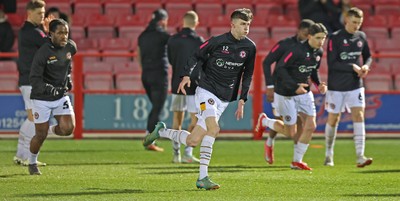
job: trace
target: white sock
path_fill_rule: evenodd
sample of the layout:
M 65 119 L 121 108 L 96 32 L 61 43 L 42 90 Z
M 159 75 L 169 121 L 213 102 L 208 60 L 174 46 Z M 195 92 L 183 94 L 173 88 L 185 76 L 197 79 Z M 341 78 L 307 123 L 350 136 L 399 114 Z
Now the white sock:
M 328 124 L 326 124 L 325 128 L 325 132 L 326 150 L 326 156 L 333 156 L 334 154 L 334 147 L 337 131 L 337 125 L 336 127 L 332 127 Z
M 270 147 L 274 145 L 274 142 L 275 138 L 268 137 L 266 141 L 267 146 L 269 146 Z
M 364 156 L 365 142 L 365 137 L 366 133 L 365 128 L 365 123 L 363 122 L 354 122 L 353 125 L 354 140 L 356 152 L 357 157 L 359 157 Z
M 19 133 L 23 138 L 22 144 L 22 147 L 19 147 L 18 145 L 18 149 L 21 148 L 23 149 L 19 150 L 17 150 L 17 153 L 21 153 L 21 159 L 26 160 L 27 160 L 30 155 L 30 144 L 31 140 L 35 134 L 35 124 L 27 119 L 26 119 L 21 126 Z M 20 144 L 20 142 L 17 143 Z
M 263 119 L 262 124 L 267 127 L 271 129 L 276 131 L 275 127 L 274 126 L 275 122 L 277 122 L 277 120 L 275 119 L 271 119 L 267 117 L 268 118 Z
M 55 131 L 55 127 L 58 125 L 51 125 L 50 127 L 49 125 L 48 134 L 56 134 Z
M 29 162 L 29 164 L 36 164 L 37 162 L 37 160 L 39 153 L 36 154 L 30 153 Z
M 180 155 L 180 143 L 173 141 L 172 142 L 172 143 L 174 155 Z
M 185 149 L 185 155 L 188 156 L 192 156 L 193 154 L 193 147 L 189 146 L 186 146 Z
M 188 131 L 184 130 L 166 129 L 161 129 L 160 128 L 159 133 L 161 137 L 170 139 L 178 143 L 184 144 L 185 146 L 187 145 L 186 142 L 187 137 L 190 133 Z
M 293 162 L 302 162 L 303 157 L 308 148 L 309 144 L 306 144 L 298 142 L 298 143 L 294 145 L 294 155 Z
M 212 152 L 212 148 L 215 141 L 215 138 L 207 135 L 205 135 L 201 143 L 200 152 L 200 168 L 199 178 L 200 180 L 207 176 L 208 176 L 208 168 L 211 158 Z
M 25 147 L 24 146 L 25 142 L 24 142 L 25 140 L 23 135 L 19 134 L 18 139 L 17 149 L 16 153 L 16 157 L 21 158 L 19 159 L 25 160 L 24 157 L 24 151 Z

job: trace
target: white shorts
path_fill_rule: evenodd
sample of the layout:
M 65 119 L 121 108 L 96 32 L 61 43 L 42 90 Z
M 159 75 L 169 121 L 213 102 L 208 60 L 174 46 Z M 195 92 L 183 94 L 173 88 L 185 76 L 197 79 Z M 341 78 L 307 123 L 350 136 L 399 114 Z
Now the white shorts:
M 203 129 L 207 130 L 207 127 L 205 123 L 206 118 L 211 117 L 216 117 L 216 120 L 219 121 L 219 119 L 226 108 L 229 104 L 229 102 L 226 102 L 222 101 L 212 93 L 202 88 L 198 87 L 196 88 L 195 99 L 196 107 L 198 112 L 196 116 L 198 117 L 197 125 L 201 126 Z
M 33 102 L 33 106 L 32 110 L 34 118 L 34 123 L 43 123 L 49 121 L 51 114 L 51 112 L 54 116 L 59 115 L 74 115 L 74 113 L 72 105 L 69 96 L 65 96 L 60 99 L 55 101 L 47 101 L 37 100 L 33 99 L 32 102 Z
M 195 96 L 193 95 L 186 95 L 176 94 L 172 94 L 172 97 L 170 110 L 174 112 L 180 112 L 187 111 L 190 113 L 197 113 L 197 111 L 195 101 Z
M 33 86 L 25 85 L 24 86 L 20 86 L 19 88 L 21 92 L 24 102 L 25 108 L 25 110 L 30 109 L 32 109 L 33 108 L 32 101 L 30 98 L 32 87 Z
M 274 99 L 272 103 L 271 103 L 273 115 L 276 117 L 280 117 L 281 116 L 277 110 L 276 111 L 277 105 L 279 103 L 276 103 L 276 99 L 274 98 Z M 274 97 L 276 96 L 276 93 L 274 93 Z
M 316 110 L 315 106 L 313 93 L 310 91 L 309 93 L 293 96 L 284 96 L 277 94 L 276 93 L 274 98 L 276 101 L 277 106 L 276 108 L 277 112 L 283 117 L 283 120 L 286 125 L 292 125 L 296 124 L 297 120 L 297 116 L 299 112 L 305 113 L 306 115 L 311 116 L 316 116 Z
M 331 113 L 337 114 L 343 112 L 347 110 L 350 114 L 352 106 L 353 107 L 364 107 L 365 109 L 365 90 L 362 86 L 361 88 L 350 91 L 334 91 L 328 90 L 326 94 L 325 105 L 325 110 Z

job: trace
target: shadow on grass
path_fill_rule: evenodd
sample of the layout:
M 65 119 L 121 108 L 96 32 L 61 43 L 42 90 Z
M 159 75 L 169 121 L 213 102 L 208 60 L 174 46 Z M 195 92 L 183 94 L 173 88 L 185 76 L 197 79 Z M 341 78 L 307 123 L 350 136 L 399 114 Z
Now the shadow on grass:
M 22 176 L 27 176 L 28 174 L 29 173 L 25 174 L 14 174 L 4 175 L 0 175 L 0 179 L 5 178 L 10 178 Z
M 70 162 L 68 163 L 52 163 L 48 165 L 51 166 L 85 166 L 102 165 L 104 166 L 109 165 L 139 165 L 142 163 L 138 163 L 122 162 L 100 162 L 102 163 L 94 162 L 81 163 L 77 162 Z
M 389 170 L 369 170 L 357 172 L 358 173 L 368 174 L 381 173 L 400 173 L 400 169 L 393 169 Z
M 218 166 L 210 166 L 210 169 L 277 169 L 284 168 L 288 169 L 288 166 L 254 166 L 238 165 L 224 166 L 220 166 L 216 165 Z M 198 168 L 198 164 L 190 164 L 186 165 L 179 165 L 173 166 L 175 165 L 167 166 L 157 166 L 141 167 L 136 169 L 143 169 L 152 170 L 150 169 L 160 170 L 167 169 L 165 170 L 178 169 L 189 169 Z
M 342 196 L 353 197 L 400 197 L 400 193 L 396 194 L 396 193 L 392 194 L 345 194 Z

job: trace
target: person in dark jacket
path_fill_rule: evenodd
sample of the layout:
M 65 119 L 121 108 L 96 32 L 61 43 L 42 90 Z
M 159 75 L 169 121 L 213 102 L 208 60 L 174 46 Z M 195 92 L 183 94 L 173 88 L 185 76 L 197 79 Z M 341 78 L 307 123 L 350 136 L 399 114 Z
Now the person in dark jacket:
M 163 9 L 158 9 L 153 12 L 153 17 L 145 30 L 139 35 L 138 42 L 138 57 L 137 57 L 142 69 L 142 82 L 147 95 L 152 105 L 152 108 L 148 117 L 146 135 L 154 129 L 156 123 L 160 120 L 160 116 L 166 100 L 168 91 L 168 70 L 167 43 L 171 35 L 166 32 L 168 23 L 168 13 Z M 153 143 L 144 147 L 148 150 L 159 151 L 163 152 L 163 148 L 157 146 Z
M 271 102 L 273 113 L 277 118 L 281 118 L 279 113 L 275 110 L 276 104 L 274 101 L 274 78 L 276 75 L 277 69 L 272 74 L 272 64 L 274 63 L 276 64 L 282 57 L 285 52 L 297 44 L 302 43 L 306 41 L 308 36 L 310 27 L 314 22 L 308 19 L 303 19 L 300 23 L 296 35 L 288 38 L 283 39 L 273 46 L 271 50 L 264 60 L 263 65 L 264 74 L 267 87 L 267 91 L 266 95 L 267 97 L 267 101 Z M 264 157 L 266 161 L 270 164 L 272 164 L 274 160 L 273 147 L 275 137 L 277 134 L 277 132 L 271 129 L 270 129 L 268 138 L 265 143 L 264 148 L 265 152 Z M 299 131 L 302 123 L 299 117 L 297 124 Z M 262 136 L 263 130 L 257 130 L 258 136 Z M 299 135 L 294 136 L 294 141 L 297 142 Z M 291 137 L 290 135 L 286 137 Z
M 0 52 L 12 52 L 12 49 L 15 39 L 11 24 L 8 22 L 7 17 L 2 9 L 0 7 Z M 10 60 L 11 58 L 0 57 L 0 60 Z
M 316 128 L 316 112 L 313 94 L 310 90 L 309 83 L 310 78 L 317 86 L 323 95 L 327 89 L 325 82 L 320 82 L 318 71 L 323 53 L 322 46 L 328 34 L 327 30 L 323 24 L 319 23 L 314 23 L 309 30 L 310 33 L 306 42 L 300 43 L 286 51 L 283 56 L 279 61 L 276 68 L 277 74 L 275 81 L 275 93 L 274 97 L 276 100 L 278 113 L 283 117 L 283 120 L 269 119 L 265 113 L 261 113 L 258 119 L 257 130 L 267 127 L 278 132 L 293 137 L 297 131 L 296 123 L 299 115 L 303 124 L 300 137 L 294 146 L 294 153 L 293 160 L 291 164 L 291 169 L 308 170 L 313 170 L 303 161 L 303 157 L 308 148 L 313 133 Z
M 201 141 L 200 150 L 200 173 L 196 184 L 197 188 L 209 190 L 218 189 L 220 185 L 210 180 L 208 176 L 208 168 L 211 158 L 214 142 L 220 130 L 218 121 L 224 111 L 230 102 L 237 100 L 239 95 L 238 106 L 235 115 L 238 120 L 243 118 L 244 107 L 248 94 L 253 75 L 256 50 L 254 42 L 247 37 L 252 19 L 253 15 L 250 9 L 243 8 L 237 9 L 231 14 L 231 31 L 211 38 L 201 45 L 199 50 L 189 59 L 184 72 L 177 92 L 187 93 L 185 86 L 191 87 L 190 75 L 194 68 L 199 68 L 198 63 L 203 63 L 199 83 L 195 93 L 195 101 L 198 108 L 198 120 L 196 125 L 191 134 L 185 130 L 167 129 L 163 122 L 158 122 L 155 129 L 144 139 L 144 145 L 148 145 L 160 137 L 167 138 L 179 143 L 190 146 L 197 146 Z M 238 94 L 241 87 L 241 94 Z
M 36 134 L 31 141 L 29 163 L 28 170 L 31 175 L 40 175 L 41 173 L 37 166 L 37 160 L 40 149 L 48 134 L 55 134 L 61 136 L 67 136 L 72 134 L 75 126 L 75 121 L 73 108 L 69 96 L 66 96 L 67 92 L 71 90 L 72 86 L 70 77 L 71 69 L 72 57 L 78 51 L 75 42 L 67 38 L 69 31 L 67 22 L 61 19 L 56 19 L 51 21 L 49 27 L 51 39 L 51 43 L 46 43 L 37 51 L 33 60 L 30 76 L 30 82 L 32 86 L 31 98 L 33 105 L 33 110 Z M 49 126 L 49 120 L 52 113 L 58 124 Z
M 172 66 L 172 71 L 171 90 L 172 94 L 171 109 L 173 112 L 173 119 L 172 128 L 174 129 L 181 130 L 186 110 L 190 115 L 191 121 L 187 129 L 190 133 L 197 123 L 197 119 L 196 115 L 197 111 L 195 103 L 194 96 L 197 85 L 199 73 L 198 71 L 192 73 L 191 84 L 190 88 L 186 88 L 186 96 L 181 92 L 177 93 L 181 79 L 181 75 L 184 71 L 184 68 L 187 61 L 192 54 L 199 49 L 200 45 L 204 42 L 204 39 L 198 35 L 195 30 L 199 22 L 197 13 L 193 11 L 188 11 L 183 18 L 183 26 L 181 31 L 170 38 L 168 42 L 168 55 L 169 61 Z M 180 143 L 173 142 L 173 163 L 198 163 L 200 160 L 193 156 L 193 147 L 189 146 L 185 146 L 185 152 L 182 158 L 180 152 Z
M 49 23 L 53 18 L 52 17 L 44 18 L 45 10 L 45 2 L 40 0 L 30 1 L 26 5 L 27 15 L 27 19 L 21 28 L 18 33 L 18 49 L 19 55 L 17 63 L 19 74 L 19 86 L 24 102 L 27 113 L 27 119 L 22 124 L 20 129 L 16 156 L 14 158 L 14 162 L 17 164 L 28 165 L 28 161 L 30 142 L 32 138 L 35 134 L 34 121 L 32 113 L 32 103 L 30 99 L 31 91 L 32 88 L 29 81 L 29 76 L 33 59 L 36 52 L 42 45 L 50 41 L 47 36 Z M 39 161 L 36 163 L 40 166 L 47 165 Z
M 333 1 L 334 0 L 299 0 L 298 2 L 298 6 L 301 19 L 310 19 L 317 23 L 322 23 L 327 29 L 329 33 L 331 33 L 333 29 L 332 30 L 331 24 L 334 18 L 334 16 L 341 12 L 342 11 L 338 8 L 337 8 Z
M 366 77 L 370 69 L 372 59 L 365 32 L 359 31 L 363 21 L 363 11 L 354 7 L 348 11 L 346 19 L 345 28 L 334 33 L 330 38 L 328 42 L 328 91 L 326 97 L 325 109 L 329 112 L 325 129 L 326 147 L 326 152 L 325 165 L 330 166 L 334 166 L 333 158 L 334 144 L 341 113 L 347 109 L 351 113 L 353 125 L 354 140 L 357 158 L 356 165 L 361 168 L 372 163 L 372 158 L 364 157 L 365 141 L 365 135 L 366 135 L 364 118 L 365 104 L 365 91 L 362 78 Z M 362 57 L 363 63 L 361 63 L 360 57 Z

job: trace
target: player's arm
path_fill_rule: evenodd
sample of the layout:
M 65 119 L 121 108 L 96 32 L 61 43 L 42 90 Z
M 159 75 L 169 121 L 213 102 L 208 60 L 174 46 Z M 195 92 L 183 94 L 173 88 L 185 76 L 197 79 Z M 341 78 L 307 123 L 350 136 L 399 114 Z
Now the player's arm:
M 283 50 L 283 48 L 280 43 L 277 43 L 270 51 L 268 55 L 265 58 L 263 62 L 263 67 L 265 80 L 267 87 L 269 87 L 273 88 L 274 82 L 273 84 L 272 69 L 271 67 L 274 62 L 278 61 L 278 59 L 282 56 L 284 52 L 282 52 Z
M 318 62 L 316 67 L 311 73 L 311 79 L 315 84 L 319 90 L 321 92 L 319 93 L 325 94 L 326 90 L 327 90 L 325 82 L 321 82 L 320 80 L 319 73 L 319 69 L 321 61 L 321 58 Z M 322 59 L 323 54 L 323 50 L 321 48 L 318 53 L 320 59 L 321 57 Z
M 240 99 L 246 102 L 248 98 L 247 98 L 251 83 L 254 70 L 255 59 L 256 55 L 256 50 L 254 45 L 254 49 L 249 53 L 249 56 L 244 64 L 244 68 L 245 66 L 242 76 L 242 82 Z
M 327 56 L 328 68 L 329 71 L 338 71 L 351 73 L 354 71 L 353 68 L 353 64 L 351 63 L 345 62 L 341 62 L 340 57 L 340 52 L 339 45 L 342 44 L 338 41 L 336 41 L 334 37 L 333 37 L 329 39 L 328 44 L 328 52 Z

